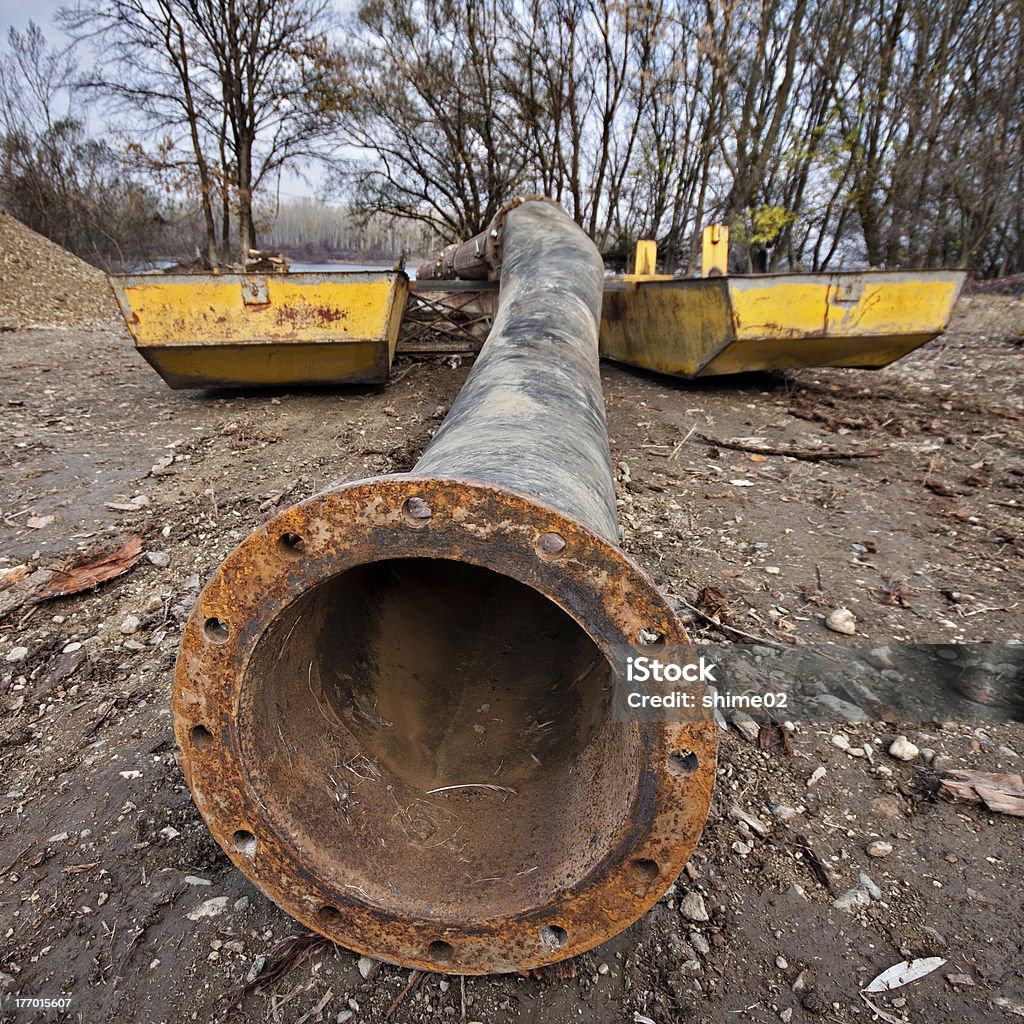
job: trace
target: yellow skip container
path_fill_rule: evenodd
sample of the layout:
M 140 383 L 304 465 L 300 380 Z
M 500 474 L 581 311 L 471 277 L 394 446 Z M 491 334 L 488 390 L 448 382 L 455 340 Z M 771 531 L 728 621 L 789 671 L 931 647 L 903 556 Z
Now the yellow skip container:
M 966 276 L 962 270 L 814 274 L 775 274 L 677 279 L 638 273 L 606 284 L 601 329 L 601 353 L 604 357 L 648 370 L 688 378 L 762 370 L 813 367 L 879 368 L 895 361 L 945 331 Z
M 111 277 L 111 284 L 138 350 L 171 388 L 231 387 L 386 382 L 391 367 L 408 290 L 406 274 L 395 272 L 343 272 L 248 275 L 150 275 Z

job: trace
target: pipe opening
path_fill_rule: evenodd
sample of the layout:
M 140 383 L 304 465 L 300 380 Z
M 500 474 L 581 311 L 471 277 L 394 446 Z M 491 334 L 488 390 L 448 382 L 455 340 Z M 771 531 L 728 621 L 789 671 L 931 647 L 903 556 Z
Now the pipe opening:
M 302 852 L 303 868 L 340 893 L 409 917 L 469 921 L 522 913 L 547 903 L 587 876 L 610 852 L 634 803 L 640 782 L 639 732 L 611 719 L 610 667 L 589 634 L 554 602 L 526 585 L 489 569 L 442 559 L 406 558 L 359 565 L 308 590 L 273 620 L 253 652 L 243 682 L 238 721 L 243 760 L 276 831 Z

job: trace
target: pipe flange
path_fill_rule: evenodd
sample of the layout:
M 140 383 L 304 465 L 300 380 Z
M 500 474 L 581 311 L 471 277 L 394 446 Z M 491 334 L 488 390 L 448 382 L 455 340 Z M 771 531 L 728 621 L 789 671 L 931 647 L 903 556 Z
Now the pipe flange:
M 366 480 L 328 490 L 276 516 L 234 550 L 204 589 L 185 629 L 175 675 L 173 717 L 185 777 L 204 820 L 233 863 L 287 913 L 346 948 L 404 966 L 469 975 L 532 968 L 582 953 L 617 934 L 656 902 L 683 868 L 704 828 L 715 776 L 716 726 L 710 718 L 685 724 L 597 722 L 591 744 L 552 772 L 549 813 L 498 777 L 413 793 L 399 763 L 393 770 L 376 765 L 366 730 L 392 739 L 377 707 L 363 708 L 356 730 L 331 703 L 312 645 L 329 643 L 332 627 L 320 589 L 380 563 L 428 559 L 487 570 L 541 595 L 572 619 L 607 658 L 613 647 L 655 635 L 669 644 L 687 644 L 686 633 L 661 593 L 621 551 L 579 523 L 525 495 L 486 484 L 410 474 Z M 488 878 L 478 850 L 499 851 L 491 857 L 508 877 Z M 529 868 L 530 857 L 552 857 L 544 871 Z M 334 604 L 352 607 L 352 590 Z M 505 834 L 494 835 L 496 822 L 505 822 Z

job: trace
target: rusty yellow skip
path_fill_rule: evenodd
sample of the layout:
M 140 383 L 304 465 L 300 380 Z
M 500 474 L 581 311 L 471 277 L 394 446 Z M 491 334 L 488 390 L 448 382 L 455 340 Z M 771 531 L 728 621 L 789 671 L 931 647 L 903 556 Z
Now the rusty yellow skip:
M 635 273 L 606 285 L 602 315 L 601 354 L 606 358 L 659 373 L 689 378 L 762 370 L 828 366 L 878 369 L 909 353 L 946 330 L 966 274 L 962 271 L 907 271 L 727 276 L 728 229 L 718 224 L 705 230 L 703 253 L 705 278 L 680 279 L 654 273 L 654 242 L 638 243 Z
M 112 278 L 112 286 L 138 350 L 172 388 L 384 382 L 388 379 L 409 286 L 405 273 L 391 271 L 362 273 L 312 273 L 249 275 L 148 275 Z
M 680 278 L 656 274 L 656 242 L 638 242 L 634 273 L 605 282 L 599 352 L 605 358 L 662 374 L 692 378 L 752 371 L 826 366 L 876 369 L 904 356 L 946 330 L 966 275 L 961 271 L 906 271 L 728 276 L 728 228 L 715 224 L 703 233 L 703 278 Z M 138 350 L 172 388 L 263 386 L 384 382 L 388 379 L 409 290 L 409 280 L 402 271 L 238 275 L 141 276 L 112 278 L 112 285 Z

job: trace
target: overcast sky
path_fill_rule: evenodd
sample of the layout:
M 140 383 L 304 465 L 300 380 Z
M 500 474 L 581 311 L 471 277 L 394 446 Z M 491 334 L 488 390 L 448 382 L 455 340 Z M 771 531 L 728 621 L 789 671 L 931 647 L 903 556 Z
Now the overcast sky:
M 8 30 L 12 26 L 21 30 L 28 26 L 29 21 L 33 20 L 51 36 L 54 31 L 53 20 L 56 12 L 65 0 L 0 0 L 0 31 L 5 38 Z

